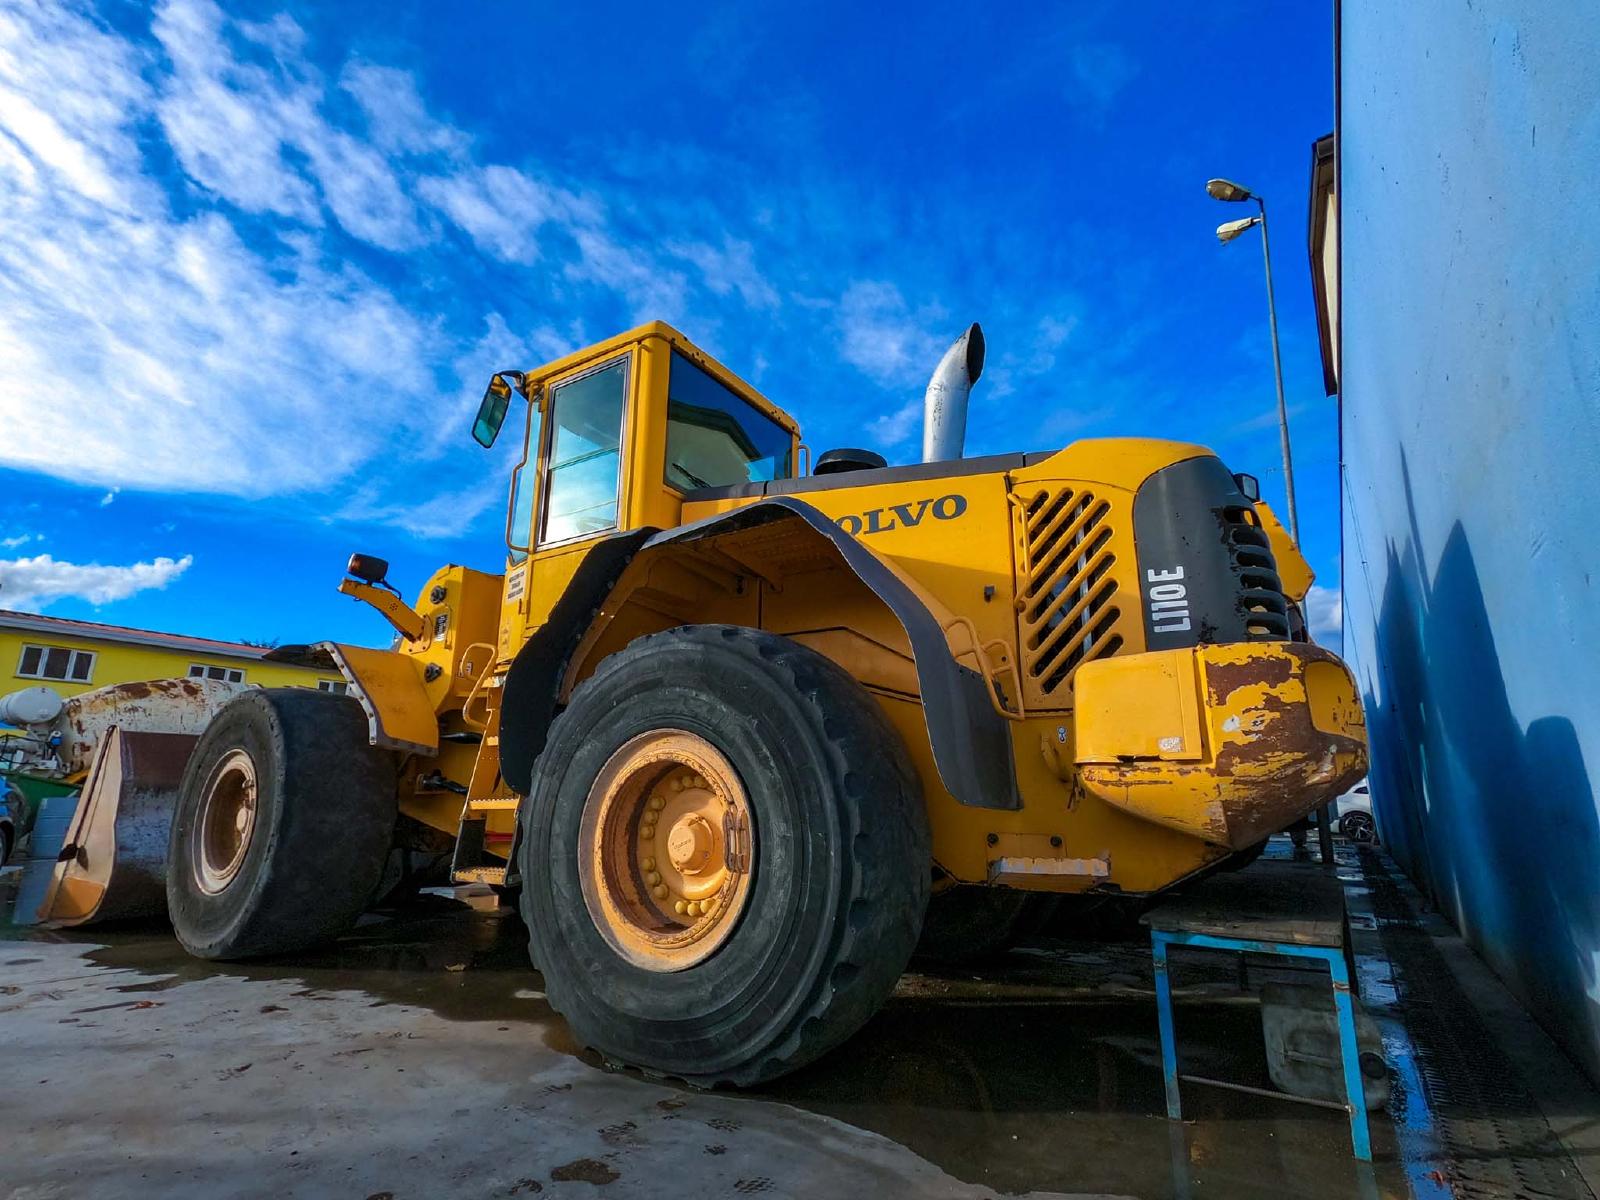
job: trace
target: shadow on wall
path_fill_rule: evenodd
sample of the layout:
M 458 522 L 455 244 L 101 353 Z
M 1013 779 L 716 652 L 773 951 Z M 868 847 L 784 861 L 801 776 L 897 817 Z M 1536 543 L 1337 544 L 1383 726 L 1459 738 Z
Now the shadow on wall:
M 1565 716 L 1542 717 L 1523 728 L 1512 710 L 1471 544 L 1459 521 L 1452 527 L 1431 584 L 1422 561 L 1409 472 L 1401 459 L 1412 537 L 1402 553 L 1390 544 L 1376 638 L 1385 694 L 1381 710 L 1367 697 L 1373 736 L 1373 794 L 1381 827 L 1394 855 L 1556 1039 L 1600 1082 L 1600 1002 L 1596 995 L 1596 956 L 1600 949 L 1600 815 L 1574 726 Z M 1572 688 L 1588 689 L 1594 681 L 1573 679 Z

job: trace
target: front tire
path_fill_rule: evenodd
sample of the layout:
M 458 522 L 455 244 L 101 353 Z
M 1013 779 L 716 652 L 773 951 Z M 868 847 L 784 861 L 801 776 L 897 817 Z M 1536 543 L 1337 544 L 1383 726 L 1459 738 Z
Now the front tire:
M 218 712 L 201 736 L 185 770 L 168 844 L 167 907 L 178 939 L 189 953 L 206 959 L 241 959 L 296 951 L 344 933 L 365 908 L 382 878 L 396 823 L 396 779 L 393 758 L 369 744 L 365 717 L 357 699 L 296 688 L 256 689 L 237 696 Z
M 582 1040 L 611 1058 L 699 1084 L 757 1085 L 811 1061 L 848 1038 L 883 1004 L 905 967 L 922 925 L 930 881 L 929 835 L 918 783 L 903 746 L 873 699 L 841 668 L 809 649 L 767 632 L 727 626 L 691 626 L 645 637 L 603 661 L 552 725 L 521 815 L 522 910 L 549 999 Z

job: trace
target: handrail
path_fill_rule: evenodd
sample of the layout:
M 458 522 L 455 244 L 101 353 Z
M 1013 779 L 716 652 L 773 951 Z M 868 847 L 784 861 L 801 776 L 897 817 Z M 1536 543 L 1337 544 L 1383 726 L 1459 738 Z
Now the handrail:
M 487 656 L 484 669 L 480 671 L 473 687 L 463 702 L 461 712 L 463 722 L 481 732 L 488 732 L 487 710 L 484 718 L 481 722 L 469 715 L 468 710 L 478 696 L 486 681 L 494 676 L 495 650 L 494 644 L 486 642 L 471 643 L 462 651 L 461 659 L 465 660 L 472 652 L 481 648 L 487 652 Z M 487 698 L 484 703 L 487 709 Z
M 967 635 L 970 645 L 970 651 L 979 662 L 989 700 L 996 713 L 1004 719 L 1018 722 L 1028 719 L 1022 697 L 1022 684 L 1020 671 L 1014 656 L 1009 653 L 1010 647 L 1003 639 L 997 638 L 984 642 L 970 618 L 958 615 L 945 622 L 941 628 L 946 638 L 954 627 L 961 626 Z M 1000 647 L 1001 668 L 1008 671 L 1015 691 L 1017 707 L 1015 711 L 1007 707 L 993 677 L 998 671 L 989 658 L 989 647 Z

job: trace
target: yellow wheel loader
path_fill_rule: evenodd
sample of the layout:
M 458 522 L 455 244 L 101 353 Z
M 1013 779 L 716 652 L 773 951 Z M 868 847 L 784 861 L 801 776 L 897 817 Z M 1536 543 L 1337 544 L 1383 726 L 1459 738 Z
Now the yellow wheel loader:
M 189 749 L 172 795 L 165 902 L 178 938 L 193 954 L 222 959 L 290 952 L 345 929 L 379 889 L 394 849 L 450 855 L 453 879 L 490 883 L 517 897 L 551 1004 L 608 1058 L 699 1083 L 759 1084 L 839 1045 L 882 1004 L 917 947 L 986 937 L 1019 909 L 1007 894 L 1145 896 L 1239 861 L 1362 776 L 1366 761 L 1364 717 L 1348 669 L 1302 636 L 1273 551 L 1299 558 L 1243 478 L 1201 447 L 1149 439 L 1086 440 L 1054 452 L 960 458 L 967 391 L 982 369 L 982 334 L 974 325 L 945 356 L 929 388 L 924 463 L 894 468 L 867 450 L 810 454 L 793 419 L 670 327 L 655 322 L 534 370 L 493 376 L 473 432 L 487 446 L 518 403 L 524 451 L 509 483 L 503 574 L 445 566 L 405 605 L 380 560 L 355 555 L 341 590 L 376 607 L 397 634 L 390 651 L 327 643 L 275 653 L 337 665 L 349 682 L 344 696 L 293 689 L 252 690 L 223 702 Z M 60 866 L 64 881 L 110 871 L 84 829 Z

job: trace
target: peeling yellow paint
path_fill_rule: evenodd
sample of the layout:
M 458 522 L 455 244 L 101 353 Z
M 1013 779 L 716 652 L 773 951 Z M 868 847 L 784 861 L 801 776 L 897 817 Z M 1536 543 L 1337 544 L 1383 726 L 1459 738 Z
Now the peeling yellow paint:
M 1366 772 L 1366 738 L 1354 681 L 1336 657 L 1311 644 L 1281 642 L 1210 646 L 1117 657 L 1086 665 L 1076 679 L 1080 706 L 1077 761 L 1084 785 L 1092 794 L 1132 815 L 1229 849 L 1244 849 L 1322 805 Z M 1148 752 L 1152 728 L 1172 719 L 1161 704 L 1153 712 L 1101 703 L 1096 696 L 1121 696 L 1133 678 L 1149 678 L 1153 672 L 1164 678 L 1195 679 L 1203 749 L 1197 761 L 1165 761 Z

